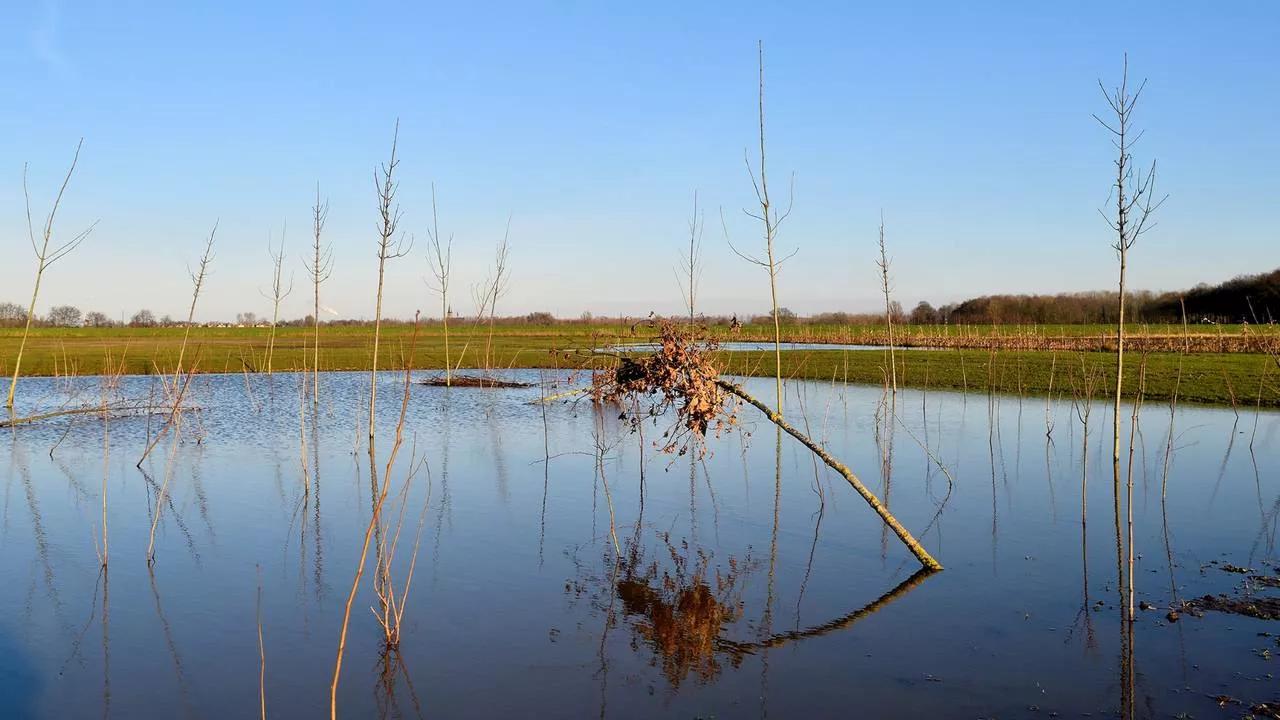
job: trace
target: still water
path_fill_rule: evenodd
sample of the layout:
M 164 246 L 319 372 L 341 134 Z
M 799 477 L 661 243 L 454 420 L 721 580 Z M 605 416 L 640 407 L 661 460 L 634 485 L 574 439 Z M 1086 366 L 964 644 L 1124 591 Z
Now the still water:
M 565 388 L 545 372 L 511 372 L 534 387 L 517 389 L 410 387 L 402 447 L 391 473 L 393 499 L 413 469 L 394 572 L 403 585 L 415 536 L 420 549 L 405 606 L 400 653 L 385 654 L 374 607 L 372 550 L 352 611 L 337 702 L 341 717 L 1109 717 L 1240 716 L 1253 703 L 1278 700 L 1276 622 L 1218 613 L 1167 619 L 1173 603 L 1211 593 L 1234 594 L 1250 576 L 1274 576 L 1280 488 L 1280 415 L 1184 406 L 1148 405 L 1141 412 L 1134 463 L 1135 599 L 1156 609 L 1138 612 L 1131 639 L 1123 630 L 1108 406 L 1092 406 L 1086 443 L 1082 408 L 1069 400 L 912 391 L 898 392 L 895 421 L 884 422 L 880 389 L 800 381 L 787 384 L 786 416 L 847 463 L 947 568 L 929 577 L 849 486 L 748 407 L 740 430 L 710 439 L 703 459 L 656 453 L 665 420 L 630 434 L 613 407 L 599 412 L 587 400 L 529 404 Z M 135 468 L 163 417 L 62 418 L 3 432 L 0 459 L 3 500 L 0 575 L 0 718 L 220 718 L 259 715 L 259 615 L 269 718 L 326 717 L 340 627 L 371 514 L 367 374 L 322 375 L 318 410 L 301 397 L 300 376 L 203 375 L 192 381 L 179 445 L 165 440 Z M 45 411 L 102 397 L 100 378 L 26 380 L 18 386 L 22 413 Z M 380 377 L 376 445 L 383 471 L 400 409 L 403 380 L 390 372 Z M 149 378 L 125 378 L 110 395 L 146 399 L 156 390 Z M 98 570 L 105 491 L 110 571 Z M 772 381 L 750 380 L 746 387 L 771 399 Z M 156 507 L 155 565 L 145 555 Z M 1220 709 L 1217 695 L 1243 702 Z

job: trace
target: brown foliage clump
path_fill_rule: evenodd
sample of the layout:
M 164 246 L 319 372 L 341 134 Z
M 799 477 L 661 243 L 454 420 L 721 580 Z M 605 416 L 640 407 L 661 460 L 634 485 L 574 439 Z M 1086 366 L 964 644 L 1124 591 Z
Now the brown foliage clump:
M 632 648 L 639 650 L 642 641 L 653 650 L 653 665 L 661 664 L 661 672 L 675 690 L 691 675 L 703 683 L 712 682 L 722 669 L 717 654 L 717 641 L 723 627 L 741 619 L 743 606 L 738 594 L 739 574 L 750 562 L 741 565 L 730 556 L 727 573 L 710 569 L 710 554 L 699 548 L 691 554 L 687 541 L 675 546 L 666 534 L 659 534 L 669 552 L 672 564 L 670 568 L 661 568 L 657 561 L 646 563 L 638 542 L 629 542 L 620 577 L 616 584 L 617 597 L 622 601 L 625 614 L 631 618 Z M 729 662 L 736 668 L 743 658 L 740 654 L 728 654 Z
M 593 379 L 591 394 L 596 403 L 613 403 L 625 408 L 620 417 L 636 429 L 646 417 L 655 418 L 673 407 L 677 414 L 676 426 L 665 432 L 660 446 L 663 452 L 683 455 L 695 446 L 700 454 L 706 451 L 701 442 L 710 430 L 718 434 L 738 423 L 733 407 L 726 407 L 727 394 L 718 383 L 720 372 L 713 355 L 718 346 L 714 341 L 698 338 L 694 332 L 682 331 L 668 320 L 655 324 L 659 332 L 658 348 L 654 353 L 636 357 L 620 356 L 618 365 L 598 372 Z M 642 409 L 642 401 L 647 402 L 649 407 Z

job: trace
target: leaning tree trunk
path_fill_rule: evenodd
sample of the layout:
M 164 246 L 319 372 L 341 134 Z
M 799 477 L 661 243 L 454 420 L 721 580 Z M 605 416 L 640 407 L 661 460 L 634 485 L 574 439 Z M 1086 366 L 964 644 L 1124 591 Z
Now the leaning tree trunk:
M 936 571 L 944 568 L 890 512 L 874 493 L 869 490 L 847 466 L 832 456 L 817 443 L 784 420 L 780 414 L 768 407 L 744 390 L 740 385 L 718 378 L 715 384 L 759 409 L 778 427 L 798 440 L 813 452 L 829 466 L 843 476 L 860 496 L 866 501 L 883 521 L 907 547 L 925 569 Z

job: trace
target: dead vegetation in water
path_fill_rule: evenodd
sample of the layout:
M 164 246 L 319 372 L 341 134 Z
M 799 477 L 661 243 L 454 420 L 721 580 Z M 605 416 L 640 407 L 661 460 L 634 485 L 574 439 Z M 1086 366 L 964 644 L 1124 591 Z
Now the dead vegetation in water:
M 682 330 L 669 321 L 656 322 L 651 320 L 647 324 L 659 332 L 657 351 L 639 357 L 617 356 L 617 365 L 595 372 L 589 394 L 595 402 L 624 408 L 619 417 L 635 431 L 647 419 L 654 419 L 670 410 L 676 411 L 677 422 L 662 435 L 661 441 L 654 444 L 665 453 L 683 455 L 693 449 L 699 457 L 706 453 L 703 441 L 710 431 L 717 435 L 739 424 L 736 412 L 738 405 L 729 403 L 730 397 L 720 382 L 721 367 L 713 360 L 718 344 L 713 340 L 699 339 L 693 330 Z M 641 405 L 631 400 L 647 398 L 647 406 L 635 411 Z
M 1260 594 L 1268 589 L 1280 588 L 1280 575 L 1269 575 L 1258 573 L 1252 568 L 1225 563 L 1218 568 L 1224 572 L 1245 575 L 1243 579 L 1232 594 L 1208 594 L 1179 603 L 1174 609 L 1174 613 L 1188 613 L 1198 617 L 1207 611 L 1239 615 L 1265 620 L 1280 620 L 1280 597 Z
M 741 385 L 721 378 L 720 369 L 712 355 L 716 347 L 700 329 L 680 330 L 672 322 L 650 320 L 649 324 L 659 329 L 659 349 L 652 354 L 636 358 L 614 355 L 618 364 L 594 375 L 590 392 L 595 403 L 622 407 L 619 418 L 637 432 L 646 418 L 656 418 L 669 410 L 675 410 L 676 422 L 663 433 L 661 443 L 654 442 L 665 453 L 683 455 L 693 450 L 698 458 L 706 454 L 705 438 L 710 430 L 717 435 L 740 424 L 737 411 L 744 403 L 754 406 L 781 431 L 792 436 L 843 477 L 880 517 L 926 569 L 939 570 L 943 567 L 890 512 L 888 508 L 852 471 L 806 433 L 786 422 L 781 407 L 770 408 L 745 390 Z
M 1280 598 L 1251 596 L 1231 597 L 1224 594 L 1216 595 L 1207 594 L 1201 597 L 1188 600 L 1180 604 L 1180 610 L 1200 617 L 1206 611 L 1211 611 L 1246 616 L 1264 620 L 1280 620 Z

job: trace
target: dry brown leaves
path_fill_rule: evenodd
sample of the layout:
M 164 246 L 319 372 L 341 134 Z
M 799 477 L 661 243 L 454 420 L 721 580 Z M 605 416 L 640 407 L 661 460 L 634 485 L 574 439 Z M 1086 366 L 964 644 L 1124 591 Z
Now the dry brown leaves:
M 728 395 L 717 383 L 721 371 L 712 358 L 718 344 L 711 340 L 698 338 L 696 333 L 681 330 L 668 320 L 650 325 L 659 331 L 658 349 L 651 354 L 635 357 L 620 357 L 617 366 L 597 372 L 593 379 L 591 392 L 594 402 L 616 404 L 623 408 L 620 418 L 636 429 L 647 418 L 656 418 L 672 408 L 677 414 L 676 426 L 665 432 L 661 443 L 655 443 L 663 452 L 683 455 L 693 449 L 700 455 L 706 452 L 703 441 L 709 432 L 720 433 L 737 424 L 736 406 L 727 405 Z

